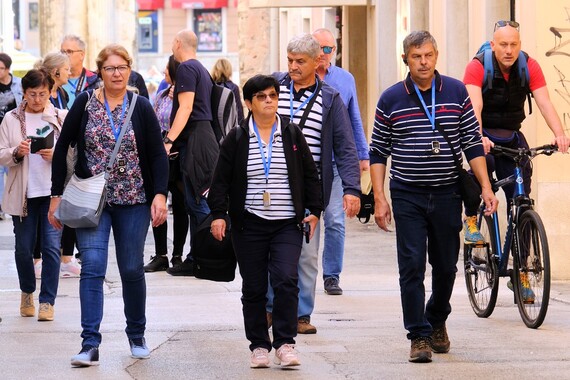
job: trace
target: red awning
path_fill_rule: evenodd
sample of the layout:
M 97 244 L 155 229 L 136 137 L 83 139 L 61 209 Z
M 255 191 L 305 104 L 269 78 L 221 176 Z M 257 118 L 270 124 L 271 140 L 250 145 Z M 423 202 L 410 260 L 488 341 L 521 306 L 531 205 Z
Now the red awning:
M 172 8 L 187 8 L 202 9 L 206 9 L 223 8 L 228 6 L 228 0 L 172 0 L 171 3 Z
M 139 10 L 155 10 L 164 8 L 164 0 L 137 0 L 137 2 Z

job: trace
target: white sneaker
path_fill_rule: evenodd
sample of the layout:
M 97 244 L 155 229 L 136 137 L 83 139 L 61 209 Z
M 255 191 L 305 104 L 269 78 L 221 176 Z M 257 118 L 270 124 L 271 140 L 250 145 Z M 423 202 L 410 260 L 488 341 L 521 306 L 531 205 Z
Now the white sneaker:
M 74 260 L 73 260 L 68 263 L 61 263 L 60 268 L 60 274 L 61 278 L 75 278 L 80 277 L 81 269 L 81 267 L 79 263 L 78 263 Z
M 40 258 L 34 265 L 35 278 L 37 279 L 41 279 L 42 267 L 42 261 Z

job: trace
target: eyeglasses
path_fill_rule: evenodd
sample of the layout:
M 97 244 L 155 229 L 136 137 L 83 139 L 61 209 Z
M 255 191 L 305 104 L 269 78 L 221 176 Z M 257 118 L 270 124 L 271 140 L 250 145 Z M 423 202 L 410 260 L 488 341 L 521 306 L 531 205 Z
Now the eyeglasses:
M 258 101 L 262 102 L 266 101 L 267 97 L 269 97 L 271 101 L 274 101 L 278 99 L 278 94 L 274 92 L 270 93 L 271 94 L 266 94 L 262 92 L 261 92 L 254 94 L 254 95 Z
M 519 23 L 515 21 L 505 20 L 500 20 L 495 23 L 494 30 L 495 31 L 500 28 L 507 26 L 507 25 L 512 27 L 518 30 L 520 25 Z
M 71 55 L 74 53 L 79 52 L 83 52 L 83 50 L 79 50 L 65 49 L 66 50 L 62 49 L 60 51 L 62 54 Z
M 129 70 L 130 66 L 126 65 L 122 65 L 118 66 L 106 66 L 101 69 L 107 74 L 112 75 L 117 71 L 121 74 L 123 74 L 125 73 Z
M 39 99 L 37 98 L 41 99 L 39 100 L 47 98 L 50 94 L 49 92 L 42 92 L 38 93 L 32 92 L 24 92 L 24 96 L 33 99 Z
M 332 51 L 334 47 L 335 46 L 321 46 L 321 48 L 325 54 L 330 54 Z

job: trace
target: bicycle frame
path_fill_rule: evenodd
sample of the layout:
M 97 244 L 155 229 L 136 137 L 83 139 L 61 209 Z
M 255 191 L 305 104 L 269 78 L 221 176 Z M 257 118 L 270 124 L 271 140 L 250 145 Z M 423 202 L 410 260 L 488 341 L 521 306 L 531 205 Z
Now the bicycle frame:
M 497 211 L 491 215 L 495 233 L 494 237 L 497 244 L 495 256 L 498 261 L 499 276 L 504 277 L 512 275 L 508 270 L 508 260 L 514 239 L 514 234 L 521 208 L 532 209 L 533 201 L 525 193 L 523 181 L 522 170 L 518 161 L 516 161 L 516 166 L 514 170 L 514 174 L 495 183 L 493 187 L 497 190 L 508 184 L 515 182 L 515 187 L 512 198 L 512 202 L 510 211 L 507 216 L 507 228 L 503 247 L 501 247 L 501 237 L 499 225 L 498 215 Z

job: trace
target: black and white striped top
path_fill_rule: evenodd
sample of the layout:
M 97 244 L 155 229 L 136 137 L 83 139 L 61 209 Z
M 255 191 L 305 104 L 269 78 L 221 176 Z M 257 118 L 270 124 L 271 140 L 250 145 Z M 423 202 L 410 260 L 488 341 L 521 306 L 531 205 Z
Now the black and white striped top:
M 321 159 L 321 133 L 323 120 L 322 109 L 322 91 L 318 91 L 315 102 L 311 108 L 306 121 L 304 125 L 299 125 L 300 121 L 305 111 L 307 104 L 297 111 L 293 118 L 293 122 L 300 126 L 307 142 L 320 175 L 321 167 L 320 163 Z M 291 114 L 291 98 L 294 112 L 312 95 L 316 88 L 316 84 L 308 88 L 302 89 L 291 97 L 290 92 L 290 87 L 281 83 L 280 89 L 278 109 L 278 113 L 286 118 L 290 118 Z
M 281 127 L 281 121 L 277 117 L 277 127 L 273 139 L 271 165 L 270 163 L 268 180 L 266 180 L 264 168 L 257 136 L 254 131 L 253 126 L 253 118 L 250 118 L 249 125 L 249 151 L 247 169 L 247 190 L 245 202 L 245 210 L 267 220 L 274 220 L 294 218 L 295 214 L 294 207 L 289 182 L 288 173 L 283 146 Z M 269 207 L 264 207 L 263 194 L 266 191 L 270 193 L 271 203 Z M 263 153 L 267 161 L 268 147 L 266 143 L 262 141 Z

